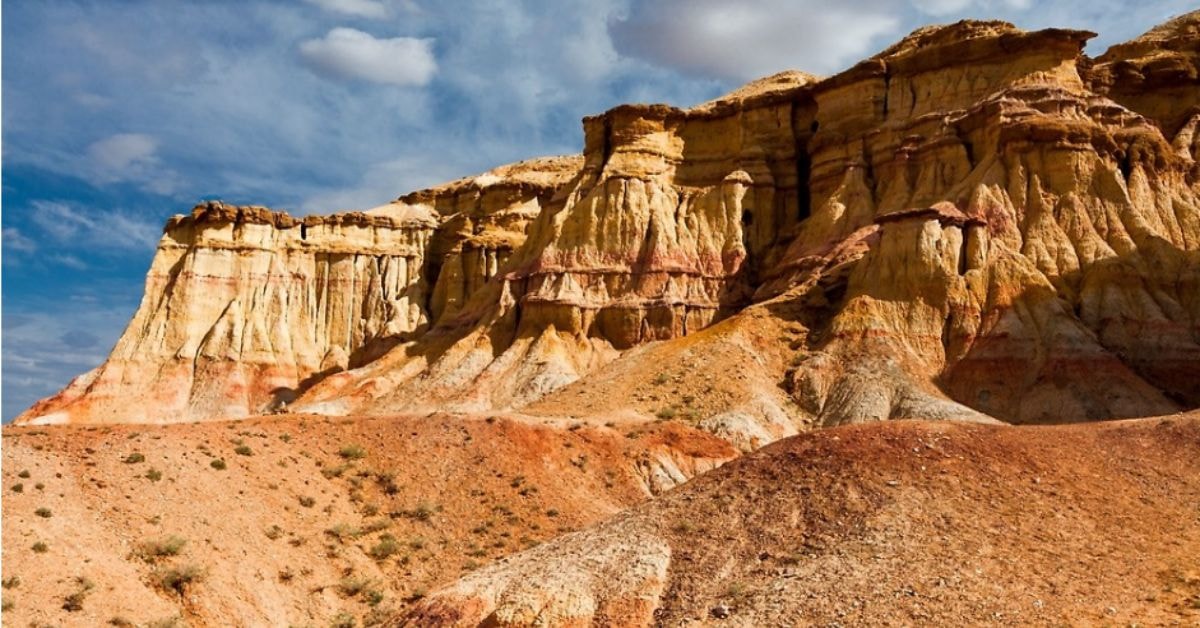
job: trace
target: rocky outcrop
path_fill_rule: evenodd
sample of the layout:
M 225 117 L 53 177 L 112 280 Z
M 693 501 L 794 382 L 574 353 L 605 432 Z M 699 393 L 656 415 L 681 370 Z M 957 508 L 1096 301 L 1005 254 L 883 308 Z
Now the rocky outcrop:
M 219 227 L 261 244 L 245 259 L 281 260 L 278 280 L 184 237 L 179 259 L 205 259 L 206 273 L 239 287 L 213 292 L 173 279 L 174 259 L 162 251 L 148 282 L 147 302 L 163 305 L 164 323 L 142 310 L 108 365 L 25 415 L 46 420 L 118 420 L 121 415 L 90 410 L 105 395 L 139 399 L 170 389 L 171 401 L 152 412 L 124 409 L 126 419 L 167 420 L 259 413 L 284 396 L 304 410 L 334 414 L 432 410 L 563 409 L 578 401 L 580 414 L 629 408 L 648 419 L 630 392 L 654 399 L 659 417 L 679 412 L 747 447 L 812 426 L 907 417 L 1023 422 L 1078 421 L 1170 412 L 1200 404 L 1200 176 L 1196 83 L 1197 14 L 1193 12 L 1092 60 L 1081 52 L 1091 33 L 1059 29 L 1025 32 L 1003 22 L 969 22 L 925 28 L 843 73 L 821 80 L 795 71 L 772 76 L 693 109 L 629 104 L 584 120 L 583 156 L 525 162 L 407 196 L 377 211 L 311 220 L 329 246 L 345 232 L 342 289 L 323 296 L 320 254 L 312 244 L 293 245 L 291 218 L 264 219 L 271 227 Z M 677 357 L 721 369 L 722 356 L 733 356 L 744 386 L 715 396 L 710 390 L 650 394 L 618 372 L 664 375 L 663 365 Z M 284 340 L 277 332 L 296 321 L 302 341 Z M 732 349 L 740 339 L 752 339 L 756 350 L 744 356 Z M 212 363 L 239 375 L 208 375 Z M 763 328 L 787 340 L 771 347 Z M 295 277 L 289 290 L 263 289 Z

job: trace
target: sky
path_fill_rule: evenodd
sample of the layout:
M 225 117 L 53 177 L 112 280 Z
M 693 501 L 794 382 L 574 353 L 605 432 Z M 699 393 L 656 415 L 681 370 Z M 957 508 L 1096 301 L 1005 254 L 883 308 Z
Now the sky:
M 1008 19 L 1023 28 L 1074 27 L 1102 33 L 1087 50 L 1094 55 L 1192 7 L 1187 0 L 1041 0 L 740 0 L 209 0 L 202 2 L 155 0 L 38 0 L 2 4 L 2 145 L 0 397 L 4 422 L 103 361 L 141 300 L 144 279 L 165 219 L 206 198 L 265 205 L 299 214 L 374 207 L 415 189 L 530 157 L 581 151 L 581 118 L 624 102 L 664 102 L 688 107 L 756 78 L 790 68 L 830 75 L 883 48 L 919 26 L 971 17 Z

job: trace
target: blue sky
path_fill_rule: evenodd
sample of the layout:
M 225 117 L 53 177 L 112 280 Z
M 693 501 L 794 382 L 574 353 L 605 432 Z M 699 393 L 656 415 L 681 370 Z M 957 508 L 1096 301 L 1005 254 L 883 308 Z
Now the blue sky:
M 623 102 L 666 102 L 687 106 L 710 98 L 751 79 L 787 68 L 830 75 L 892 42 L 918 26 L 968 17 L 1000 17 L 1026 28 L 1057 26 L 1084 28 L 1102 33 L 1088 51 L 1094 54 L 1191 8 L 1185 0 L 1112 1 L 1024 0 L 741 0 L 436 1 L 432 0 L 211 0 L 204 2 L 47 0 L 3 3 L 2 56 L 3 301 L 2 392 L 4 421 L 103 360 L 141 299 L 142 283 L 164 220 L 206 198 L 270 205 L 296 214 L 375 206 L 413 189 L 532 156 L 577 152 L 581 146 L 580 118 Z

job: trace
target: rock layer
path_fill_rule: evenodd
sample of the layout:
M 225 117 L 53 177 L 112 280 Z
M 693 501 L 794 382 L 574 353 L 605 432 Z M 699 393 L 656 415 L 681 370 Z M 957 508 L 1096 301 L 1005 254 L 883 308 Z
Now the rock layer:
M 306 219 L 311 235 L 284 215 L 216 206 L 170 225 L 148 282 L 146 301 L 108 363 L 24 415 L 25 421 L 174 420 L 252 414 L 286 401 L 309 411 L 337 414 L 562 407 L 574 388 L 590 385 L 619 401 L 630 392 L 613 371 L 643 369 L 650 355 L 722 355 L 734 333 L 695 334 L 716 324 L 732 328 L 769 321 L 790 333 L 786 348 L 749 364 L 755 381 L 777 381 L 775 391 L 740 391 L 723 407 L 711 397 L 689 417 L 723 431 L 740 424 L 736 443 L 819 425 L 905 417 L 1033 422 L 1090 420 L 1170 412 L 1200 404 L 1200 182 L 1196 60 L 1200 12 L 1182 16 L 1093 60 L 1081 52 L 1091 33 L 1059 29 L 1025 32 L 1003 22 L 968 22 L 922 29 L 843 73 L 821 80 L 796 72 L 769 77 L 694 109 L 630 104 L 584 120 L 583 156 L 525 162 L 409 196 L 372 212 Z M 662 350 L 637 349 L 663 340 Z

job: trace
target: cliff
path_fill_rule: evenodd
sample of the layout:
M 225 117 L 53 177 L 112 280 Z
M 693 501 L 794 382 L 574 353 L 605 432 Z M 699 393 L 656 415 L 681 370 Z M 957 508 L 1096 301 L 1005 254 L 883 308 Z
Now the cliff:
M 378 210 L 298 221 L 266 210 L 209 205 L 169 224 L 148 280 L 145 301 L 107 363 L 23 415 L 28 422 L 169 421 L 252 415 L 281 406 L 329 414 L 380 414 L 400 411 L 520 409 L 531 414 L 682 416 L 749 448 L 812 426 L 906 417 L 1022 422 L 1077 421 L 1166 413 L 1200 404 L 1200 181 L 1196 67 L 1198 14 L 1192 12 L 1091 60 L 1081 52 L 1091 33 L 1059 29 L 1025 32 L 1003 22 L 967 22 L 923 29 L 846 71 L 823 80 L 796 72 L 771 76 L 696 108 L 628 104 L 584 120 L 583 156 L 525 162 L 407 196 Z M 728 373 L 727 381 L 693 390 L 685 382 L 700 372 Z

